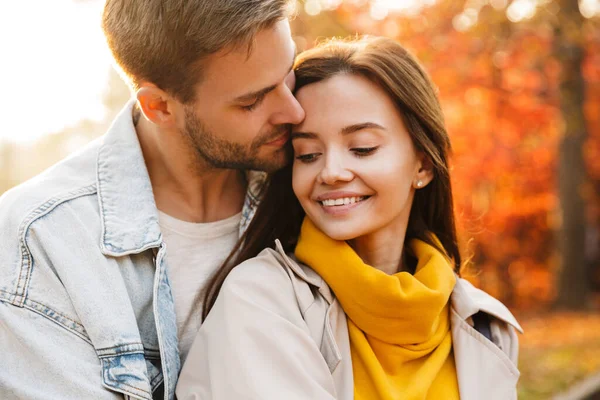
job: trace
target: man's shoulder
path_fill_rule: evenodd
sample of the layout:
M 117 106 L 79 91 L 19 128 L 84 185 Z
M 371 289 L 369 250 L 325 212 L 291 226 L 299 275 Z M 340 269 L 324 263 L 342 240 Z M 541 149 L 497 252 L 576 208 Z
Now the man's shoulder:
M 18 223 L 22 222 L 36 213 L 45 212 L 59 204 L 82 196 L 96 193 L 96 160 L 101 139 L 97 139 L 80 150 L 55 164 L 36 176 L 4 193 L 0 198 L 0 226 L 12 223 Z
M 88 197 L 96 195 L 97 191 L 96 178 L 96 156 L 98 152 L 98 141 L 95 141 L 76 153 L 59 162 L 37 176 L 6 192 L 0 198 L 0 256 L 5 266 L 18 262 L 27 240 L 43 240 L 43 236 L 54 235 L 59 235 L 62 229 L 70 229 L 74 231 L 79 227 L 88 223 L 90 218 L 94 218 L 94 212 L 90 213 L 90 208 L 96 208 L 97 201 Z M 63 221 L 59 223 L 53 217 L 55 212 L 65 204 L 69 204 L 70 208 L 67 214 L 73 216 L 72 221 Z M 37 228 L 35 238 L 31 238 L 29 232 L 32 225 Z

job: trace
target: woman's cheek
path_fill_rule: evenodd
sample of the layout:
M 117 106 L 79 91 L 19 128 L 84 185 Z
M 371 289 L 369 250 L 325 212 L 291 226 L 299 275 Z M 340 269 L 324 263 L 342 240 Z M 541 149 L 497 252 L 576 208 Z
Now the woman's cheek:
M 307 189 L 306 174 L 303 170 L 304 165 L 299 161 L 295 160 L 294 163 L 293 168 L 292 185 L 294 193 L 298 198 L 302 201 L 306 194 Z

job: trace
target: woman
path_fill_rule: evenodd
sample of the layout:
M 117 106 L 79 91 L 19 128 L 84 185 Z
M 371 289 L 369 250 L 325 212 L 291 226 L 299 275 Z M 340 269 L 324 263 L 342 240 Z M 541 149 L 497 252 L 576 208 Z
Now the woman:
M 461 260 L 457 246 L 448 163 L 449 142 L 435 90 L 419 64 L 398 44 L 386 38 L 368 38 L 350 42 L 332 41 L 300 55 L 296 65 L 296 95 L 307 115 L 303 123 L 293 128 L 294 165 L 273 175 L 257 214 L 235 252 L 210 287 L 205 305 L 205 320 L 183 368 L 177 390 L 178 398 L 225 399 L 516 399 L 518 345 L 514 328 L 521 329 L 509 311 L 499 302 L 458 277 Z

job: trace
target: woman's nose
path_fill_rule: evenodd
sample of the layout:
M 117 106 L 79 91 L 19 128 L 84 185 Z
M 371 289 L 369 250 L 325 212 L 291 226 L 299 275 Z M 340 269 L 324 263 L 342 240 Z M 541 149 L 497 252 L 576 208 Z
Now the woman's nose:
M 347 182 L 352 180 L 354 176 L 352 172 L 346 167 L 340 157 L 333 155 L 328 157 L 319 175 L 319 180 L 323 183 L 329 185 L 333 185 L 340 182 Z

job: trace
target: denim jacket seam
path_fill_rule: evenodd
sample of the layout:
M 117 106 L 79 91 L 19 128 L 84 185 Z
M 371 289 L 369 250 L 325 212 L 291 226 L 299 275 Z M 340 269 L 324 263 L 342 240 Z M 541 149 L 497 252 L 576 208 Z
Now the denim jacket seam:
M 97 348 L 96 352 L 99 358 L 103 358 L 116 357 L 123 355 L 136 354 L 144 354 L 143 343 L 139 342 L 131 342 L 131 343 L 116 345 L 116 346 L 101 348 Z
M 30 227 L 35 221 L 51 212 L 60 205 L 74 199 L 88 195 L 92 195 L 97 192 L 96 183 L 94 183 L 75 190 L 67 192 L 66 194 L 55 196 L 49 199 L 29 212 L 20 225 L 18 235 L 21 247 L 21 266 L 16 288 L 14 301 L 17 306 L 23 307 L 26 301 L 28 288 L 33 267 L 33 258 L 27 242 L 27 235 Z
M 144 355 L 144 354 L 143 350 L 130 350 L 132 351 L 128 351 L 120 352 L 115 354 L 111 354 L 101 355 L 97 353 L 97 355 L 99 359 L 110 358 L 118 357 L 127 355 L 138 354 Z
M 79 323 L 59 312 L 41 303 L 28 299 L 27 299 L 22 307 L 21 307 L 37 314 L 49 320 L 93 346 L 93 345 L 83 326 Z M 9 293 L 0 289 L 0 301 L 5 301 L 1 298 L 13 296 Z M 69 320 L 72 324 L 81 330 L 74 329 L 65 324 L 61 319 Z M 17 307 L 14 303 L 9 302 L 10 305 Z M 49 312 L 45 312 L 46 309 Z M 7 296 L 2 296 L 4 294 Z
M 161 267 L 166 249 L 166 245 L 163 243 L 159 249 L 156 256 L 156 261 L 155 261 L 157 268 L 155 272 L 155 283 L 153 289 L 153 298 L 158 300 L 158 286 L 156 282 L 161 282 L 166 269 Z M 169 367 L 163 364 L 161 367 L 162 372 L 164 376 L 164 393 L 170 393 L 167 369 Z M 156 331 L 159 343 L 163 342 L 163 335 L 162 328 L 160 323 L 156 323 Z M 161 362 L 166 362 L 166 351 L 163 347 L 159 347 L 159 351 Z M 157 306 L 155 302 L 153 305 L 153 310 L 156 316 L 158 314 L 156 308 Z M 160 253 L 162 249 L 163 253 Z
M 91 341 L 83 325 L 77 321 L 76 321 L 44 304 L 30 299 L 26 299 L 25 306 L 32 311 L 38 312 L 43 315 L 54 321 L 65 328 L 79 336 L 91 344 Z M 71 328 L 61 321 L 60 319 L 66 320 L 72 323 L 74 327 L 79 329 L 75 329 Z M 44 312 L 44 310 L 48 310 L 50 312 Z M 41 310 L 39 306 L 44 307 Z M 56 317 L 52 316 L 55 315 Z
M 101 229 L 102 230 L 101 235 L 102 239 L 101 243 L 102 247 L 106 247 L 106 230 L 105 215 L 106 215 L 104 207 L 104 200 L 102 195 L 101 184 L 100 172 L 101 164 L 101 159 L 100 161 L 102 151 L 98 151 L 96 158 L 96 166 L 97 164 L 96 173 L 96 177 L 95 175 L 98 197 L 98 201 L 100 213 Z

